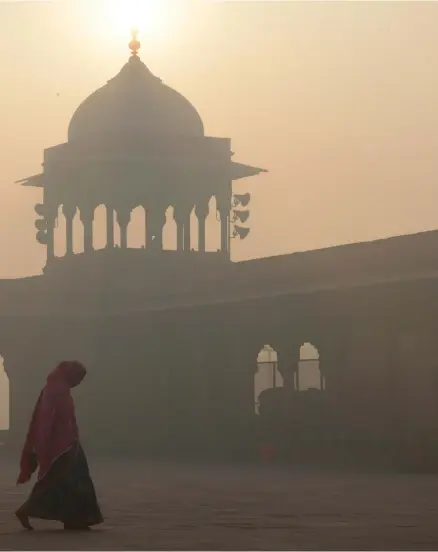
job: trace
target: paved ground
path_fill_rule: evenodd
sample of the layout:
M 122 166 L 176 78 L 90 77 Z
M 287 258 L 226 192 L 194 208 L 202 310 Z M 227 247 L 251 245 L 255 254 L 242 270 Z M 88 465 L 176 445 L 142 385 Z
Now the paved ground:
M 319 550 L 405 550 L 438 549 L 438 476 L 422 475 L 363 475 L 286 471 L 277 472 L 261 469 L 195 469 L 152 466 L 141 462 L 90 461 L 106 524 L 86 534 L 73 535 L 45 522 L 35 522 L 37 530 L 31 533 L 21 531 L 12 514 L 27 494 L 29 488 L 18 488 L 13 485 L 16 469 L 10 462 L 0 459 L 0 549 L 19 550 L 118 550 L 165 549 L 182 550 L 279 550 L 284 549 Z

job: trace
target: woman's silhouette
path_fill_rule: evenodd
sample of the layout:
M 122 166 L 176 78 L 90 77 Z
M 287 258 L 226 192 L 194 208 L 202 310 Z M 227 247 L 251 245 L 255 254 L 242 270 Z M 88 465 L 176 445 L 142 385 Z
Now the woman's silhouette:
M 86 368 L 78 361 L 64 361 L 49 374 L 46 384 L 39 397 L 33 413 L 24 447 L 21 455 L 20 470 L 17 485 L 28 482 L 35 471 L 39 468 L 37 481 L 28 500 L 20 507 L 16 514 L 22 525 L 27 529 L 32 530 L 28 518 L 36 518 L 61 521 L 65 529 L 76 530 L 84 530 L 103 521 L 90 475 L 86 458 L 80 443 L 73 399 L 70 390 L 80 384 L 86 375 Z

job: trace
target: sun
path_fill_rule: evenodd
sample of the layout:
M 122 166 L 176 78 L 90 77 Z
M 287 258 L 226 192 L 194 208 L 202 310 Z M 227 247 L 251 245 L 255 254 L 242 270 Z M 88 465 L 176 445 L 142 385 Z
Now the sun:
M 154 39 L 161 39 L 172 33 L 172 27 L 181 15 L 180 12 L 181 1 L 169 0 L 105 0 L 100 3 L 99 9 L 100 15 L 96 14 L 100 20 L 100 25 L 104 28 L 106 32 L 118 39 L 118 38 L 129 38 L 132 29 L 138 29 L 142 37 Z

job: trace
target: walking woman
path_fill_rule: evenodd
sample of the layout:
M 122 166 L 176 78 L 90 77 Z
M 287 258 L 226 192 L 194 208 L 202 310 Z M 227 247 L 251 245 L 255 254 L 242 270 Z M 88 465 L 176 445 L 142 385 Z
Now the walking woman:
M 86 375 L 86 368 L 78 361 L 65 361 L 60 364 L 49 374 L 46 384 L 39 397 L 32 416 L 21 458 L 19 476 L 16 484 L 22 484 L 28 482 L 39 467 L 37 481 L 28 499 L 15 513 L 24 528 L 31 530 L 29 518 L 37 518 L 62 522 L 66 530 L 87 530 L 92 526 L 103 522 L 85 455 L 80 444 L 71 389 L 80 384 Z

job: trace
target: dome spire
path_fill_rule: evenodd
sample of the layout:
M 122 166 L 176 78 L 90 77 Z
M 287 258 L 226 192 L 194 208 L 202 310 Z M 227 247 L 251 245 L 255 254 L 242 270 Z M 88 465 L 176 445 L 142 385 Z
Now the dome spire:
M 133 28 L 131 32 L 132 39 L 129 43 L 129 47 L 131 51 L 131 56 L 138 56 L 138 50 L 140 49 L 141 45 L 140 41 L 138 39 L 139 32 L 137 28 Z

